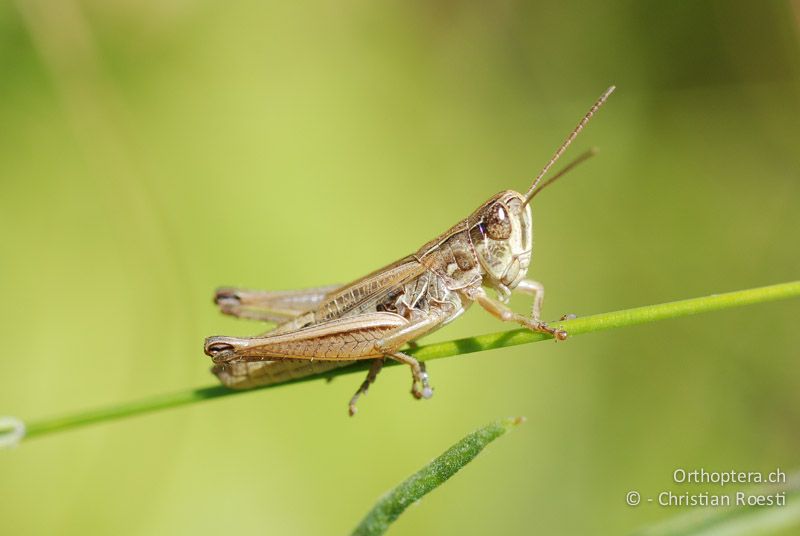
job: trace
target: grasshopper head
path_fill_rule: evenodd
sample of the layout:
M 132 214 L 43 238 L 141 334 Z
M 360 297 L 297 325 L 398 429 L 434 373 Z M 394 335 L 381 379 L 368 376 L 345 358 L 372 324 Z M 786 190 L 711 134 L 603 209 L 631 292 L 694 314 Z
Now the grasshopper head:
M 526 275 L 531 259 L 533 231 L 530 206 L 526 204 L 523 194 L 508 190 L 495 195 L 469 217 L 470 237 L 481 265 L 486 275 L 485 283 L 505 293 L 515 288 L 519 282 Z
M 525 276 L 530 265 L 532 248 L 532 225 L 530 203 L 533 197 L 571 169 L 595 154 L 594 150 L 587 151 L 550 179 L 540 185 L 540 181 L 615 89 L 612 85 L 599 98 L 558 149 L 535 179 L 525 194 L 509 190 L 495 195 L 471 215 L 468 221 L 471 240 L 485 274 L 484 284 L 496 288 L 505 299 Z

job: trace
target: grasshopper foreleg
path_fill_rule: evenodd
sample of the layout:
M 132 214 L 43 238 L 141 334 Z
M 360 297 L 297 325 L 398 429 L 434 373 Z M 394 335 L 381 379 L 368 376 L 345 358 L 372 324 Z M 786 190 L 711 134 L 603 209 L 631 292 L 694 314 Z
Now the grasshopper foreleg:
M 534 297 L 534 302 L 532 318 L 528 318 L 513 311 L 510 308 L 499 302 L 490 298 L 482 287 L 471 288 L 464 292 L 465 296 L 469 299 L 476 302 L 485 310 L 500 320 L 506 322 L 514 322 L 534 331 L 549 334 L 557 341 L 566 339 L 569 335 L 566 331 L 556 328 L 549 327 L 546 323 L 539 320 L 539 310 L 541 306 L 543 294 L 543 288 L 540 284 L 530 281 L 532 287 L 537 291 Z

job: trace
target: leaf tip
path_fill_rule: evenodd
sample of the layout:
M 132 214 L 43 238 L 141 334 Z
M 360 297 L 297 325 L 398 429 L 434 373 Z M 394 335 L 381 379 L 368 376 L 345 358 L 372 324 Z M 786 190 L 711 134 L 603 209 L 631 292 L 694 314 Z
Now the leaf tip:
M 501 422 L 504 428 L 509 429 L 516 426 L 523 424 L 527 420 L 525 416 L 518 416 L 514 417 L 510 417 L 502 420 Z

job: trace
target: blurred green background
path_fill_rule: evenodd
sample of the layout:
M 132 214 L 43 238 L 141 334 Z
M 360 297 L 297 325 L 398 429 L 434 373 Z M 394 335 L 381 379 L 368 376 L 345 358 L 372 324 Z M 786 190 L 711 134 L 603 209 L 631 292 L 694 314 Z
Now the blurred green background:
M 612 82 L 619 88 L 567 156 L 597 145 L 601 154 L 536 200 L 533 276 L 546 284 L 545 316 L 580 315 L 797 279 L 800 269 L 800 42 L 798 2 L 337 2 L 21 1 L 0 4 L 0 335 L 0 413 L 33 419 L 214 384 L 202 346 L 205 335 L 254 335 L 261 326 L 220 316 L 211 303 L 212 290 L 221 284 L 280 289 L 346 282 L 414 250 L 503 188 L 523 189 L 597 96 Z M 575 338 L 564 344 L 537 344 L 436 361 L 429 368 L 437 396 L 423 403 L 409 397 L 407 370 L 386 370 L 351 420 L 345 404 L 362 379 L 360 374 L 224 399 L 48 437 L 0 453 L 0 522 L 6 534 L 341 534 L 349 532 L 378 496 L 471 430 L 501 416 L 526 415 L 529 421 L 400 518 L 393 534 L 621 534 L 679 513 L 652 505 L 625 506 L 625 492 L 669 489 L 674 468 L 761 470 L 800 468 L 800 401 L 796 302 L 781 302 Z M 429 340 L 446 340 L 505 328 L 475 308 Z M 514 300 L 521 312 L 530 306 L 525 297 Z

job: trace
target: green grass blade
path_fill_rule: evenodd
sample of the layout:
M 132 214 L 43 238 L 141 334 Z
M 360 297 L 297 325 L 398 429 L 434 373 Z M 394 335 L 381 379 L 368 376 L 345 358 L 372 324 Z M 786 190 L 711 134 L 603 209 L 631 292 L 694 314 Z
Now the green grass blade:
M 382 497 L 351 534 L 355 536 L 374 536 L 383 534 L 396 519 L 412 504 L 446 481 L 477 456 L 487 445 L 507 432 L 525 420 L 519 417 L 504 419 L 491 423 L 464 437 L 441 455 Z

